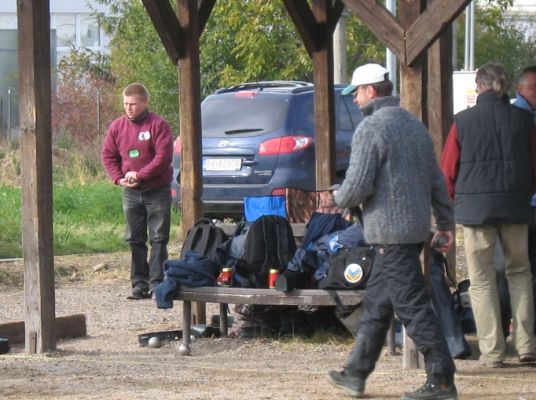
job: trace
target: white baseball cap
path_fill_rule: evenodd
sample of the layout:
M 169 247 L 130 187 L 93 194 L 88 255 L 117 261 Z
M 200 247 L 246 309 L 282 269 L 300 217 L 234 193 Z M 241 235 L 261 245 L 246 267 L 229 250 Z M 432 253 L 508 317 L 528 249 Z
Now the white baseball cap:
M 352 77 L 351 84 L 344 88 L 341 95 L 347 95 L 355 91 L 358 86 L 370 84 L 388 80 L 388 70 L 382 66 L 378 64 L 373 63 L 369 63 L 359 67 L 354 70 Z

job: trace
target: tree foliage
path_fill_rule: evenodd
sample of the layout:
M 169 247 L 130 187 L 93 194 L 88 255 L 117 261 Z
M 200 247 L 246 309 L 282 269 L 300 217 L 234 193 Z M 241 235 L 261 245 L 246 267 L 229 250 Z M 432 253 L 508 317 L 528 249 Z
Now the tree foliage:
M 522 30 L 504 18 L 505 12 L 512 4 L 513 0 L 488 0 L 475 3 L 475 52 L 474 56 L 475 68 L 491 62 L 500 64 L 504 66 L 513 82 L 515 81 L 525 67 L 533 65 L 536 58 L 536 40 L 532 38 L 526 39 Z M 465 34 L 464 29 L 459 29 L 457 38 L 458 54 L 463 54 Z M 464 26 L 466 16 L 464 12 L 458 20 L 459 27 Z M 464 59 L 460 56 L 456 65 L 459 70 L 463 69 Z
M 243 0 L 218 1 L 201 38 L 201 61 L 203 89 L 205 94 L 217 88 L 246 81 L 269 80 L 312 80 L 312 63 L 294 26 L 281 1 Z
M 200 38 L 201 91 L 203 97 L 218 88 L 246 81 L 291 79 L 312 81 L 312 62 L 281 0 L 218 0 Z M 140 0 L 95 0 L 109 6 L 115 17 L 106 17 L 102 21 L 112 35 L 111 50 L 113 74 L 118 77 L 118 90 L 128 83 L 135 81 L 143 82 L 151 91 L 151 108 L 169 120 L 176 130 L 178 121 L 177 91 L 178 83 L 176 66 L 170 61 Z M 506 23 L 502 15 L 505 9 L 512 4 L 512 0 L 485 0 L 477 3 L 476 60 L 478 65 L 491 61 L 501 62 L 513 76 L 534 57 L 536 47 L 533 42 L 525 42 L 520 31 Z M 350 15 L 347 19 L 347 62 L 349 77 L 355 66 L 365 62 L 384 62 L 385 48 L 357 17 Z M 463 45 L 463 28 L 459 30 L 459 45 Z M 463 13 L 459 25 L 464 21 Z
M 116 100 L 114 96 L 115 80 L 111 73 L 109 57 L 83 49 L 73 49 L 69 55 L 61 60 L 57 70 L 57 85 L 52 97 L 51 107 L 54 151 L 53 156 L 53 165 L 55 178 L 80 182 L 84 181 L 90 177 L 96 177 L 102 174 L 100 166 L 100 147 L 106 128 L 111 120 L 117 115 Z M 63 173 L 68 170 L 68 174 Z
M 112 72 L 117 78 L 117 95 L 119 100 L 123 88 L 130 83 L 137 82 L 143 83 L 148 89 L 150 94 L 150 108 L 168 120 L 176 133 L 178 122 L 178 83 L 177 70 L 167 55 L 154 27 L 143 5 L 141 0 L 96 0 L 101 3 L 109 6 L 111 12 L 109 16 L 101 17 L 102 26 L 113 36 L 110 43 L 111 52 Z
M 52 126 L 55 139 L 59 141 L 67 139 L 83 147 L 100 141 L 99 133 L 103 133 L 116 112 L 114 97 L 115 80 L 110 70 L 110 61 L 107 56 L 84 49 L 72 49 L 71 54 L 60 61 L 57 71 L 57 86 L 52 98 Z

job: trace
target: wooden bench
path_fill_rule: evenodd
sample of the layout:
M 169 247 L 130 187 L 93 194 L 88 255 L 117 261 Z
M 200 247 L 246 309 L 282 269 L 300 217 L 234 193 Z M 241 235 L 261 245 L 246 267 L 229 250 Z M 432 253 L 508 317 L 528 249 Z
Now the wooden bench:
M 191 302 L 198 302 L 219 303 L 219 328 L 222 336 L 227 335 L 228 328 L 227 323 L 227 304 L 285 305 L 292 306 L 308 305 L 315 306 L 335 306 L 336 302 L 330 293 L 326 290 L 316 289 L 293 290 L 288 292 L 283 292 L 272 289 L 256 289 L 229 287 L 191 287 L 181 286 L 174 298 L 183 301 L 183 330 L 180 354 L 189 356 L 191 349 L 191 341 L 190 337 L 191 331 L 192 311 Z M 356 305 L 362 303 L 366 291 L 337 291 L 342 305 Z

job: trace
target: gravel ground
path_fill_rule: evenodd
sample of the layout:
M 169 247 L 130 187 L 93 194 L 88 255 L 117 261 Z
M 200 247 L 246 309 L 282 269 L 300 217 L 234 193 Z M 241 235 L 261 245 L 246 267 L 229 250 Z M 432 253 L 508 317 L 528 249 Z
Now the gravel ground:
M 83 313 L 87 317 L 88 337 L 59 340 L 57 351 L 43 355 L 25 355 L 22 345 L 13 346 L 11 352 L 0 356 L 0 391 L 2 399 L 234 399 L 246 398 L 250 400 L 264 399 L 307 400 L 349 398 L 344 393 L 328 384 L 325 377 L 327 370 L 341 368 L 352 346 L 351 340 L 328 337 L 325 341 L 222 338 L 198 339 L 194 341 L 190 357 L 178 356 L 176 341 L 155 349 L 139 346 L 138 335 L 147 332 L 180 329 L 182 320 L 180 303 L 170 310 L 157 310 L 152 300 L 130 301 L 125 298 L 129 288 L 127 254 L 57 257 L 55 264 L 57 274 L 56 297 L 56 315 L 61 316 Z M 476 360 L 476 348 L 472 359 L 455 361 L 458 369 L 456 380 L 461 399 L 536 399 L 536 365 L 520 366 L 512 353 L 505 369 L 482 369 Z M 385 353 L 367 383 L 367 399 L 399 399 L 402 392 L 419 387 L 425 377 L 423 370 L 402 370 L 402 356 Z M 20 260 L 0 261 L 0 322 L 24 320 L 24 310 L 21 280 L 22 264 Z M 208 305 L 207 315 L 217 314 L 217 305 Z M 471 344 L 475 346 L 475 338 L 469 337 Z

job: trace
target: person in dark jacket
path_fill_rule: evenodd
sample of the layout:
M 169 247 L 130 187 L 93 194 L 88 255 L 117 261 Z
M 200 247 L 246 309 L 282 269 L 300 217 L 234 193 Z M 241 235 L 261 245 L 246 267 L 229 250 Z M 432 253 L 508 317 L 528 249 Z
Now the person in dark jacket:
M 501 317 L 495 273 L 495 241 L 499 240 L 505 255 L 505 271 L 511 298 L 515 344 L 520 362 L 531 362 L 536 360 L 536 344 L 533 331 L 534 311 L 528 248 L 528 225 L 531 219 L 530 199 L 534 190 L 535 164 L 534 156 L 536 139 L 532 114 L 510 104 L 508 96 L 508 78 L 503 67 L 496 64 L 486 64 L 477 71 L 476 80 L 478 95 L 476 106 L 456 114 L 442 154 L 441 166 L 446 179 L 450 197 L 455 202 L 455 221 L 463 226 L 465 251 L 470 282 L 470 294 L 476 325 L 482 364 L 495 368 L 503 366 L 506 348 L 504 335 L 501 325 Z
M 532 65 L 524 69 L 518 81 L 516 97 L 515 101 L 512 104 L 528 111 L 532 113 L 534 122 L 536 127 L 536 65 Z M 531 200 L 531 204 L 533 212 L 533 218 L 529 227 L 529 257 L 531 265 L 531 269 L 533 276 L 532 280 L 533 286 L 533 297 L 536 310 L 536 194 L 534 194 Z M 536 316 L 534 330 L 536 334 Z
M 349 167 L 340 189 L 334 192 L 334 201 L 342 208 L 362 207 L 364 241 L 375 246 L 376 252 L 374 263 L 367 285 L 367 294 L 364 301 L 363 314 L 356 337 L 355 346 L 342 371 L 329 371 L 328 378 L 333 385 L 356 397 L 363 397 L 367 377 L 371 374 L 380 355 L 394 311 L 424 357 L 427 380 L 421 388 L 403 395 L 404 400 L 447 399 L 458 399 L 454 379 L 455 367 L 426 289 L 420 261 L 421 251 L 430 234 L 433 209 L 438 230 L 436 235 L 445 237 L 445 243 L 441 250 L 446 252 L 452 245 L 454 222 L 444 180 L 435 157 L 432 140 L 426 127 L 414 116 L 400 107 L 398 99 L 391 96 L 393 86 L 387 75 L 387 69 L 377 64 L 367 64 L 354 70 L 351 84 L 343 90 L 343 94 L 353 94 L 355 102 L 366 117 L 357 128 L 353 136 Z
M 126 114 L 111 123 L 104 141 L 101 154 L 103 164 L 112 182 L 123 188 L 123 209 L 126 221 L 126 229 L 125 240 L 129 243 L 131 250 L 131 274 L 132 290 L 129 299 L 140 299 L 150 297 L 156 287 L 163 279 L 163 263 L 168 257 L 167 247 L 170 231 L 171 199 L 170 185 L 173 174 L 171 162 L 173 141 L 170 125 L 163 118 L 148 109 L 149 96 L 147 90 L 142 84 L 132 83 L 123 90 L 123 105 Z M 151 245 L 151 253 L 148 259 L 147 238 Z

